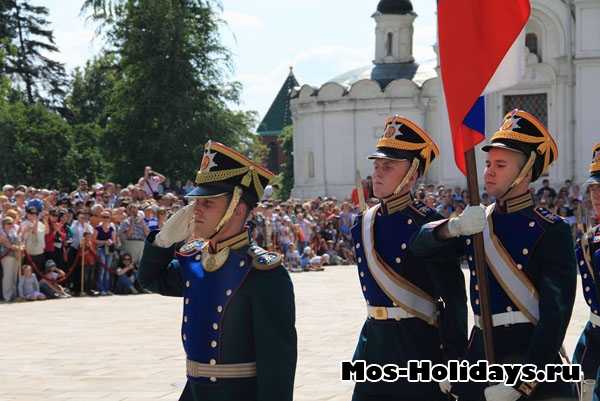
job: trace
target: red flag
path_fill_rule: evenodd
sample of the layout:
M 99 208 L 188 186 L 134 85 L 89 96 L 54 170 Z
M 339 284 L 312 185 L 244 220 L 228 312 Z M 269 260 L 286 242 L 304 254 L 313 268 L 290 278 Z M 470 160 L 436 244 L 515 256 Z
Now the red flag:
M 484 90 L 489 84 L 498 68 L 526 25 L 531 11 L 529 0 L 438 0 L 438 29 L 441 72 L 453 141 L 456 165 L 465 174 L 466 166 L 464 154 L 485 139 L 485 117 L 483 99 Z

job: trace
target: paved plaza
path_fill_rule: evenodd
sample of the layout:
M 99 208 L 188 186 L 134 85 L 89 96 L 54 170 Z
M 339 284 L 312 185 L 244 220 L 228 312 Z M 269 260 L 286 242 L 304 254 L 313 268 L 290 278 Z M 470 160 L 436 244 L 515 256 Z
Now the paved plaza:
M 73 299 L 0 305 L 0 313 L 3 323 L 0 332 L 0 401 L 76 400 L 133 401 L 177 400 L 185 383 L 184 356 L 179 335 L 182 300 L 154 295 L 139 295 Z M 349 401 L 353 385 L 339 381 L 339 361 L 350 358 L 354 350 L 356 339 L 365 315 L 365 308 L 354 267 L 328 267 L 324 272 L 293 274 L 296 297 L 299 350 L 295 395 L 295 401 L 322 400 Z M 572 354 L 577 339 L 587 319 L 588 310 L 578 288 L 576 307 L 565 343 L 568 353 Z

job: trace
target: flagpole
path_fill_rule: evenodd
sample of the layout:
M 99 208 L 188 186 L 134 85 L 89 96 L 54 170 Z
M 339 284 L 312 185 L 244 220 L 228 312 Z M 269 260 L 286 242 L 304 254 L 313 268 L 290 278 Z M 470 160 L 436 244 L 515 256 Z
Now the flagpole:
M 472 236 L 474 252 L 474 259 L 477 281 L 478 281 L 481 323 L 481 328 L 483 335 L 486 360 L 490 363 L 495 363 L 492 328 L 492 313 L 490 303 L 489 288 L 485 258 L 483 238 L 482 233 L 478 233 Z M 467 176 L 466 174 L 470 204 L 477 207 L 480 203 L 477 168 L 474 148 L 472 148 L 465 153 Z

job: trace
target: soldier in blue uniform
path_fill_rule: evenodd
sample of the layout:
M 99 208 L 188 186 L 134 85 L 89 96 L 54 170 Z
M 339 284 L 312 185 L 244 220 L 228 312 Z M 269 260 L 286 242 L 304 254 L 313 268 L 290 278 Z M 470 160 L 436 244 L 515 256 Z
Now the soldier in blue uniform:
M 416 254 L 433 259 L 453 260 L 466 254 L 471 272 L 470 297 L 476 325 L 471 332 L 468 349 L 463 359 L 472 363 L 485 359 L 479 304 L 479 289 L 473 259 L 473 245 L 469 236 L 477 232 L 483 233 L 492 317 L 494 346 L 496 363 L 531 363 L 542 369 L 548 363 L 562 363 L 559 354 L 571 315 L 575 296 L 576 278 L 576 264 L 572 237 L 568 223 L 543 208 L 536 208 L 528 185 L 545 173 L 558 154 L 557 146 L 547 130 L 535 117 L 525 111 L 514 110 L 507 114 L 501 127 L 483 149 L 487 154 L 484 178 L 486 191 L 497 200 L 489 207 L 469 207 L 459 216 L 424 226 L 413 243 L 413 250 Z M 574 385 L 559 381 L 555 382 L 519 382 L 513 387 L 502 384 L 471 383 L 452 383 L 451 390 L 462 401 L 514 401 L 521 399 L 541 400 L 556 397 L 571 399 L 575 397 Z
M 584 378 L 588 380 L 595 380 L 600 373 L 600 225 L 596 225 L 588 230 L 576 243 L 576 253 L 579 270 L 581 276 L 584 297 L 590 309 L 590 317 L 579 340 L 573 357 L 573 361 L 582 365 L 584 372 Z M 590 176 L 584 185 L 589 193 L 596 216 L 600 216 L 600 143 L 593 148 L 593 160 L 590 166 Z M 600 400 L 600 386 L 597 381 L 595 386 L 596 397 Z
M 395 116 L 387 120 L 383 136 L 378 140 L 375 152 L 368 158 L 374 160 L 372 177 L 374 194 L 381 202 L 360 214 L 351 230 L 358 264 L 359 280 L 366 303 L 368 316 L 361 330 L 353 360 L 365 360 L 367 364 L 394 364 L 406 368 L 408 360 L 429 360 L 436 364 L 458 358 L 466 349 L 467 320 L 466 299 L 463 276 L 458 263 L 443 267 L 427 264 L 409 250 L 412 238 L 423 224 L 440 219 L 440 215 L 412 197 L 411 190 L 419 177 L 424 175 L 440 151 L 425 131 L 406 118 Z M 394 382 L 357 382 L 354 390 L 353 401 L 433 401 L 447 399 L 435 382 L 410 382 L 403 378 Z
M 196 177 L 197 187 L 186 196 L 194 202 L 179 211 L 167 221 L 160 232 L 152 232 L 147 238 L 140 267 L 139 280 L 145 288 L 163 295 L 183 297 L 183 310 L 181 335 L 187 358 L 187 382 L 180 401 L 291 401 L 297 356 L 297 337 L 295 327 L 295 309 L 293 288 L 289 275 L 281 263 L 281 256 L 264 250 L 251 244 L 249 234 L 244 225 L 249 212 L 257 204 L 273 174 L 240 154 L 219 143 L 209 141 L 206 146 L 200 168 Z

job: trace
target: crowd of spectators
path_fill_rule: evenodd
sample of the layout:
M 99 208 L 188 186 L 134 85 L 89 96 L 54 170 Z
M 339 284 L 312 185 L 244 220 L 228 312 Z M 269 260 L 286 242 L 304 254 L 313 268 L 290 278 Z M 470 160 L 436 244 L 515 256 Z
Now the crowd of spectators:
M 146 292 L 137 281 L 137 270 L 143 249 L 144 239 L 151 230 L 160 229 L 168 218 L 187 203 L 184 196 L 193 186 L 192 182 L 170 184 L 167 178 L 147 167 L 139 181 L 125 187 L 109 182 L 88 186 L 86 179 L 79 180 L 77 188 L 70 193 L 33 187 L 4 185 L 0 197 L 0 257 L 2 281 L 1 299 L 6 301 L 62 298 L 84 294 L 93 295 L 132 294 Z M 252 239 L 263 248 L 281 253 L 289 272 L 320 271 L 328 265 L 351 265 L 355 263 L 350 230 L 360 210 L 356 190 L 346 199 L 319 197 L 305 201 L 290 199 L 282 201 L 271 198 L 272 188 L 267 187 L 267 197 L 251 212 L 248 223 Z M 597 222 L 597 216 L 591 215 L 591 206 L 579 186 L 567 181 L 556 191 L 547 180 L 543 180 L 542 187 L 532 193 L 538 206 L 543 206 L 566 219 L 573 228 L 573 235 L 577 236 L 587 227 Z M 443 185 L 419 184 L 413 196 L 445 217 L 459 215 L 469 202 L 467 191 L 459 187 L 449 188 Z M 370 180 L 366 179 L 363 183 L 366 205 L 375 205 Z M 494 202 L 484 192 L 480 198 L 485 205 Z

